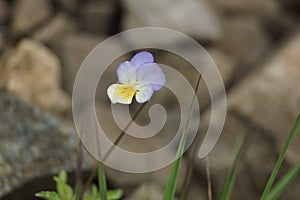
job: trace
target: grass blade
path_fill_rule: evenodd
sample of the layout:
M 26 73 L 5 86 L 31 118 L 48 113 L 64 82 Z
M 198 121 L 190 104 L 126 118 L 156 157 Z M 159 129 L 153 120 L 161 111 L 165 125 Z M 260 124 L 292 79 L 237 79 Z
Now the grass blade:
M 285 176 L 281 178 L 279 182 L 275 185 L 273 189 L 272 189 L 267 197 L 267 200 L 274 200 L 279 199 L 279 198 L 283 193 L 287 187 L 293 180 L 293 179 L 297 177 L 297 176 L 300 172 L 300 163 L 299 163 L 295 166 L 285 174 Z
M 184 152 L 184 147 L 186 140 L 188 130 L 188 126 L 191 118 L 192 116 L 194 103 L 196 98 L 196 94 L 198 90 L 201 78 L 201 76 L 200 76 L 197 83 L 195 91 L 195 94 L 192 100 L 187 118 L 184 130 L 182 134 L 178 149 L 177 150 L 175 163 L 174 161 L 171 171 L 166 187 L 163 198 L 163 200 L 173 200 L 174 198 L 177 180 L 183 152 Z
M 234 151 L 234 155 L 231 167 L 230 168 L 224 184 L 220 194 L 219 200 L 229 200 L 231 194 L 236 178 L 238 170 L 240 154 L 241 154 L 241 149 L 244 139 L 244 135 L 238 135 L 238 136 L 235 143 Z
M 288 148 L 292 140 L 292 139 L 296 132 L 300 124 L 300 114 L 299 114 L 296 120 L 290 133 L 289 133 L 288 137 L 280 154 L 276 163 L 269 179 L 263 193 L 261 197 L 261 200 L 266 200 L 269 193 L 273 184 L 278 173 L 280 168 L 283 161 Z
M 106 178 L 103 167 L 102 163 L 99 160 L 98 165 L 98 179 L 99 189 L 101 200 L 107 200 L 107 189 Z

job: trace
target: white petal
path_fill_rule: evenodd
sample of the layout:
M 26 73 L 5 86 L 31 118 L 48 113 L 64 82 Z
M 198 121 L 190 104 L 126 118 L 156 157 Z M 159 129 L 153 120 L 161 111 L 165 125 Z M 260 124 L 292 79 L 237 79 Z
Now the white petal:
M 132 102 L 133 96 L 135 95 L 136 91 L 129 85 L 113 84 L 108 87 L 107 92 L 109 98 L 113 104 L 117 103 L 126 104 L 131 104 Z
M 124 84 L 130 84 L 135 82 L 136 80 L 136 73 L 137 67 L 133 66 L 131 62 L 127 61 L 122 63 L 121 63 L 117 69 L 117 75 L 120 82 Z
M 137 69 L 137 81 L 138 83 L 142 83 L 151 84 L 152 87 L 154 91 L 160 90 L 164 85 L 166 81 L 165 75 L 159 66 L 155 63 L 148 63 L 143 65 Z
M 151 85 L 145 85 L 141 87 L 137 90 L 136 94 L 136 98 L 135 96 L 137 102 L 139 103 L 143 103 L 147 101 L 151 98 L 153 94 L 153 90 Z
M 135 66 L 139 67 L 140 66 L 143 64 L 148 63 L 152 63 L 154 62 L 154 58 L 152 54 L 149 52 L 144 51 L 137 53 L 131 60 L 130 62 Z

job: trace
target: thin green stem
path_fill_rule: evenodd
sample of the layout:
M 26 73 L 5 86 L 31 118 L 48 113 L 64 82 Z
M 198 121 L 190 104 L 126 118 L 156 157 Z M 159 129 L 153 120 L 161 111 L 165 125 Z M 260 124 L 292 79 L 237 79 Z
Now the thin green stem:
M 101 200 L 107 200 L 107 189 L 106 178 L 105 173 L 103 167 L 103 165 L 99 160 L 98 165 L 98 181 L 100 194 Z
M 285 155 L 290 144 L 292 140 L 292 139 L 296 132 L 300 124 L 300 114 L 299 114 L 287 139 L 281 152 L 278 158 L 273 170 L 269 179 L 263 193 L 261 197 L 261 200 L 266 200 L 269 193 L 277 175 L 283 162 Z
M 126 132 L 129 127 L 138 116 L 144 108 L 148 102 L 145 102 L 147 103 L 142 104 L 138 110 L 137 111 L 132 118 L 132 119 L 120 133 L 113 143 L 114 145 L 110 147 L 110 148 L 105 154 L 103 158 L 103 162 L 107 159 L 110 154 L 119 143 L 124 136 Z M 95 178 L 97 175 L 97 170 L 94 170 L 90 176 L 88 178 L 84 186 L 84 191 L 85 191 Z
M 184 152 L 185 143 L 186 141 L 189 124 L 189 122 L 191 118 L 193 113 L 193 109 L 194 103 L 196 99 L 196 95 L 198 91 L 201 78 L 201 75 L 200 75 L 196 85 L 195 94 L 193 97 L 190 107 L 185 125 L 180 141 L 177 151 L 176 155 L 176 159 L 173 164 L 169 177 L 165 190 L 163 198 L 163 200 L 173 200 L 174 198 L 176 186 L 178 175 L 179 169 L 181 164 L 182 156 Z

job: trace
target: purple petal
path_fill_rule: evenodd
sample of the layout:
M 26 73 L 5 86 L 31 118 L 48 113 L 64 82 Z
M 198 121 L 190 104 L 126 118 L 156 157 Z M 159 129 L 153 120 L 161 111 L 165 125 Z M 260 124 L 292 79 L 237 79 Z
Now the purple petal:
M 166 81 L 165 75 L 164 73 L 159 66 L 155 63 L 148 63 L 143 65 L 137 69 L 137 81 L 138 83 L 149 84 L 151 85 L 153 90 L 156 91 L 161 89 L 164 85 Z
M 133 66 L 131 62 L 127 61 L 122 63 L 121 63 L 117 69 L 117 74 L 118 78 L 121 83 L 126 84 L 134 83 L 136 80 L 136 73 L 137 67 Z
M 135 66 L 138 67 L 142 65 L 143 64 L 148 63 L 152 63 L 154 62 L 154 58 L 152 54 L 149 52 L 144 51 L 140 52 L 134 55 L 130 62 Z

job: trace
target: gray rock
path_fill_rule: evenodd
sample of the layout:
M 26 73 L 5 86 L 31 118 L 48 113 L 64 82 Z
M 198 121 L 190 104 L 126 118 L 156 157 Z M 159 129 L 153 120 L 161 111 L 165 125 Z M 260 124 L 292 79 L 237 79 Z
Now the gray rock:
M 88 2 L 82 6 L 81 5 L 80 12 L 81 18 L 82 20 L 83 28 L 88 31 L 94 33 L 108 34 L 112 32 L 115 28 L 116 22 L 116 11 L 117 6 L 115 1 L 90 1 L 92 2 Z
M 262 67 L 262 69 L 246 79 L 245 81 L 237 85 L 235 89 L 231 93 L 229 97 L 229 109 L 237 111 L 241 115 L 250 120 L 265 130 L 267 135 L 275 140 L 278 148 L 277 153 L 281 148 L 299 112 L 300 106 L 300 89 L 297 84 L 300 78 L 300 69 L 298 64 L 300 60 L 298 55 L 300 43 L 300 33 L 298 32 L 295 36 L 266 63 Z M 295 164 L 299 159 L 299 145 L 300 139 L 299 135 L 296 135 L 289 149 L 287 156 L 288 161 Z
M 179 31 L 196 38 L 202 40 L 208 41 L 215 40 L 221 35 L 221 30 L 214 12 L 210 7 L 205 1 L 190 0 L 184 1 L 177 1 L 167 0 L 163 1 L 155 0 L 150 1 L 144 0 L 127 0 L 122 2 L 126 10 L 123 28 L 127 29 L 146 26 L 155 26 L 168 28 L 173 29 Z
M 74 32 L 67 34 L 62 38 L 59 43 L 58 41 L 55 47 L 62 60 L 63 68 L 63 79 L 64 87 L 68 93 L 72 93 L 73 86 L 76 74 L 82 62 L 91 50 L 95 47 L 102 41 L 106 38 L 102 35 L 95 35 L 84 32 Z M 107 85 L 108 81 L 111 84 L 116 76 L 115 71 L 116 67 L 122 62 L 114 62 L 113 66 L 111 71 L 101 77 L 105 79 L 104 81 Z M 120 43 L 116 42 L 111 43 L 111 48 L 118 50 L 122 49 L 124 47 Z M 124 57 L 120 56 L 122 61 Z M 106 95 L 106 87 L 104 92 Z M 101 95 L 103 96 L 103 92 Z M 104 67 L 106 66 L 101 66 Z
M 190 82 L 190 84 L 194 87 L 197 82 L 199 75 L 196 69 L 189 63 L 183 59 L 178 56 L 169 53 L 161 55 L 156 60 L 161 63 L 169 66 L 175 69 L 183 75 L 184 75 L 186 79 Z M 225 86 L 231 79 L 234 72 L 236 68 L 236 64 L 232 57 L 223 51 L 219 49 L 215 48 L 208 48 L 207 51 L 209 55 L 217 66 L 223 79 Z M 207 87 L 203 79 L 202 80 L 199 90 L 198 95 L 199 100 L 200 98 L 200 107 L 204 107 L 210 104 L 210 98 Z M 204 63 L 208 61 L 205 59 L 207 55 L 199 55 L 199 53 L 192 50 L 186 47 L 186 50 L 190 56 L 194 56 L 196 58 L 203 57 L 203 65 L 211 66 L 211 63 Z M 162 97 L 161 102 L 168 102 L 168 105 L 172 106 L 172 102 L 175 101 L 174 97 L 169 95 L 159 95 Z M 173 82 L 171 83 L 177 85 L 179 88 L 181 84 L 176 80 L 168 80 Z M 185 95 L 183 89 L 183 93 L 180 95 Z
M 272 142 L 268 140 L 268 138 L 264 137 L 262 132 L 260 132 L 249 124 L 243 122 L 240 118 L 236 116 L 228 110 L 227 112 L 227 116 L 222 134 L 217 144 L 209 155 L 209 159 L 212 183 L 214 187 L 213 190 L 217 194 L 221 191 L 227 174 L 228 174 L 232 161 L 234 150 L 233 148 L 238 135 L 242 134 L 246 136 L 242 151 L 247 153 L 243 153 L 240 161 L 239 170 L 237 177 L 235 186 L 239 186 L 233 189 L 232 199 L 258 199 L 256 188 L 261 189 L 268 177 L 272 169 L 274 161 L 276 158 L 276 154 L 269 150 L 275 147 Z M 210 120 L 210 113 L 206 112 L 201 119 L 202 119 L 200 132 L 204 134 L 207 129 L 207 125 Z M 206 163 L 203 159 L 201 160 L 196 158 L 196 170 L 199 172 L 205 172 Z
M 41 44 L 28 39 L 24 39 L 19 43 L 15 49 L 5 55 L 0 62 L 0 75 L 1 79 L 0 84 L 0 88 L 5 90 L 10 93 L 33 102 L 48 110 L 62 113 L 70 110 L 71 103 L 69 97 L 61 88 L 61 68 L 59 60 L 50 50 Z
M 13 35 L 18 35 L 27 33 L 34 28 L 35 28 L 45 22 L 51 16 L 52 12 L 51 2 L 47 0 L 38 0 L 40 1 L 33 0 L 29 0 L 25 1 L 21 0 L 17 0 L 15 3 L 12 22 L 12 31 Z
M 67 92 L 71 95 L 73 88 L 73 86 L 76 74 L 81 64 L 84 59 L 93 48 L 105 38 L 98 36 L 93 35 L 86 33 L 78 33 L 74 32 L 65 35 L 60 41 L 56 41 L 55 48 L 57 50 L 58 54 L 61 58 L 63 67 L 63 85 Z
M 246 14 L 262 16 L 266 17 L 275 16 L 277 15 L 279 11 L 279 7 L 276 2 L 277 1 L 269 0 L 252 0 L 252 1 L 234 0 L 222 1 L 218 0 L 213 0 L 209 1 L 217 10 L 223 13 L 233 13 Z
M 245 16 L 247 17 L 229 18 L 223 18 L 222 21 L 223 33 L 224 33 L 220 39 L 217 44 L 222 50 L 231 56 L 235 58 L 235 60 L 239 62 L 244 61 L 250 61 L 254 59 L 263 52 L 265 51 L 268 44 L 268 39 L 263 31 L 260 23 L 257 18 L 251 17 Z
M 56 174 L 62 169 L 71 170 L 76 166 L 75 161 L 78 144 L 78 138 L 73 125 L 65 119 L 59 119 L 35 106 L 30 103 L 2 93 L 0 93 L 0 177 L 0 197 L 14 190 L 27 182 L 36 178 Z M 85 169 L 89 168 L 93 165 L 90 157 L 84 157 L 83 165 Z
M 33 35 L 34 39 L 45 43 L 51 46 L 51 47 L 55 47 L 55 43 L 61 40 L 62 37 L 70 32 L 75 30 L 76 26 L 74 21 L 69 15 L 62 13 L 58 13 L 49 23 L 35 31 Z
M 299 112 L 300 104 L 300 91 L 296 84 L 300 77 L 300 71 L 298 66 L 299 60 L 298 51 L 299 53 L 300 36 L 299 31 L 291 40 L 288 44 L 281 49 L 255 73 L 250 76 L 240 83 L 228 94 L 228 105 L 226 122 L 221 136 L 219 141 L 210 155 L 212 174 L 217 190 L 221 188 L 232 156 L 232 148 L 237 134 L 243 134 L 247 137 L 243 146 L 246 150 L 243 154 L 237 181 L 238 189 L 233 190 L 233 199 L 258 199 L 257 191 L 262 191 L 269 176 L 272 171 L 278 155 Z M 282 171 L 287 171 L 288 168 L 299 161 L 299 135 L 295 135 L 285 159 Z M 202 122 L 201 132 L 205 132 L 208 123 L 210 119 L 209 111 L 201 118 Z M 205 165 L 199 161 L 196 166 L 199 171 L 204 170 Z M 293 199 L 297 198 L 297 193 L 290 193 L 286 199 Z M 293 183 L 289 191 L 295 191 L 294 187 L 299 185 Z

